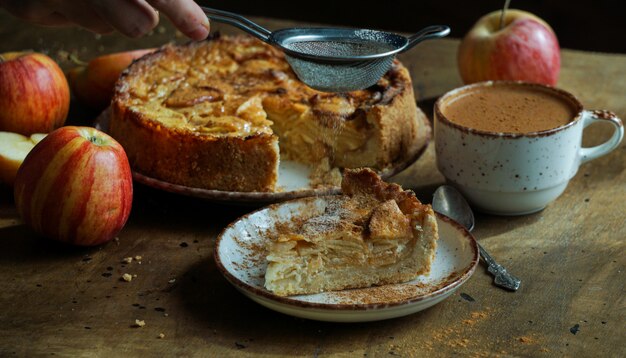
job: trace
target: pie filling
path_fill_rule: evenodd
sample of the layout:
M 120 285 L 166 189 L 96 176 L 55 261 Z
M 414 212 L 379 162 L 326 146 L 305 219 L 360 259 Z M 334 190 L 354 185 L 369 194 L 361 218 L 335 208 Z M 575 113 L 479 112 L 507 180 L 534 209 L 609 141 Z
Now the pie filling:
M 434 214 L 430 206 L 421 204 L 411 191 L 402 191 L 398 185 L 384 183 L 372 170 L 351 170 L 346 172 L 342 185 L 343 195 L 328 198 L 323 213 L 298 220 L 278 229 L 269 247 L 268 266 L 265 277 L 265 288 L 279 295 L 311 294 L 321 292 L 364 287 L 408 281 L 429 272 L 438 236 Z

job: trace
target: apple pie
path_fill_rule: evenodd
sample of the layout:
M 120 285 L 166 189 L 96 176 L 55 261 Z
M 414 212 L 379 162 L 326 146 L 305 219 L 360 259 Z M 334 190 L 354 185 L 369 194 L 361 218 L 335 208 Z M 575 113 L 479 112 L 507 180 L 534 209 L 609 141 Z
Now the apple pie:
M 438 237 L 438 230 L 435 216 L 431 206 L 422 204 L 411 191 L 404 191 L 399 185 L 384 183 L 372 169 L 352 169 L 345 172 L 341 186 L 344 194 L 328 197 L 323 213 L 299 220 L 294 220 L 284 227 L 278 228 L 272 238 L 267 257 L 268 265 L 265 276 L 265 288 L 281 296 L 307 294 L 404 282 L 428 273 L 434 256 Z
M 216 36 L 206 41 L 177 46 L 167 45 L 133 63 L 122 75 L 116 84 L 109 131 L 124 147 L 134 170 L 160 180 L 192 187 L 233 191 L 276 191 L 279 159 L 288 159 L 311 166 L 318 185 L 338 185 L 341 180 L 338 168 L 370 167 L 381 170 L 398 160 L 417 151 L 419 126 L 418 115 L 424 115 L 416 107 L 409 71 L 397 60 L 388 72 L 376 85 L 364 90 L 338 94 L 321 92 L 311 89 L 298 80 L 279 50 L 256 39 L 246 36 Z

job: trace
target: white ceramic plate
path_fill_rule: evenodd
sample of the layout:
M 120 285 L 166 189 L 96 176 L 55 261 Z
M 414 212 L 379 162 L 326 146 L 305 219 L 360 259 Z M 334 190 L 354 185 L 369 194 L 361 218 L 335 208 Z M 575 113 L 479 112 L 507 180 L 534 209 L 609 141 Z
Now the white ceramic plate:
M 133 170 L 133 178 L 138 182 L 157 189 L 178 194 L 201 198 L 217 202 L 231 204 L 252 204 L 257 205 L 278 202 L 291 199 L 320 195 L 338 194 L 341 188 L 332 186 L 320 188 L 312 188 L 309 179 L 310 169 L 305 165 L 285 160 L 281 160 L 279 164 L 279 173 L 277 187 L 281 190 L 277 192 L 238 192 L 206 189 L 186 186 L 171 183 L 148 176 Z M 418 118 L 420 128 L 423 128 L 412 149 L 404 156 L 379 173 L 382 178 L 386 179 L 402 171 L 415 162 L 424 152 L 431 138 L 432 128 L 426 116 L 421 112 Z M 95 127 L 106 132 L 108 130 L 109 110 L 107 109 L 96 119 Z
M 267 308 L 293 316 L 315 320 L 341 322 L 357 322 L 381 320 L 403 316 L 423 310 L 434 305 L 449 296 L 471 277 L 478 263 L 478 251 L 476 241 L 468 231 L 447 217 L 437 214 L 440 235 L 434 261 L 429 275 L 423 275 L 410 282 L 369 288 L 286 297 L 277 296 L 264 288 L 266 246 L 269 240 L 267 233 L 274 229 L 277 224 L 289 221 L 302 210 L 308 213 L 323 212 L 327 197 L 311 197 L 275 204 L 244 216 L 226 227 L 217 239 L 214 255 L 217 266 L 227 280 L 246 296 Z

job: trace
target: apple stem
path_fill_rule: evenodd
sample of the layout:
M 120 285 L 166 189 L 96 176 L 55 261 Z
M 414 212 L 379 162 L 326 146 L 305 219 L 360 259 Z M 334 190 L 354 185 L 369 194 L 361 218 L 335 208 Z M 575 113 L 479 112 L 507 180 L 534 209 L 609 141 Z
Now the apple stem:
M 7 61 L 6 60 L 4 56 L 0 54 L 0 63 Z
M 90 136 L 88 139 L 90 142 L 94 144 L 99 146 L 103 144 L 103 141 L 99 138 L 95 136 Z
M 505 0 L 505 3 L 501 13 L 499 28 L 501 30 L 502 30 L 505 24 L 504 25 L 504 20 L 507 9 L 509 8 L 510 0 Z

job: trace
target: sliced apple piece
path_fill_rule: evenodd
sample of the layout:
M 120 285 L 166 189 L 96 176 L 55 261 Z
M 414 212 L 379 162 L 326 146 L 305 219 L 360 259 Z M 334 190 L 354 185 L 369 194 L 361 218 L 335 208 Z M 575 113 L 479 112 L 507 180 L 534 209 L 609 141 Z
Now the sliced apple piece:
M 0 182 L 7 184 L 12 186 L 19 168 L 27 155 L 37 143 L 47 135 L 45 134 L 38 133 L 31 136 L 32 137 L 27 137 L 20 134 L 9 132 L 0 132 Z
M 35 133 L 30 136 L 30 140 L 36 145 L 38 143 L 44 138 L 45 138 L 47 134 L 45 133 Z

